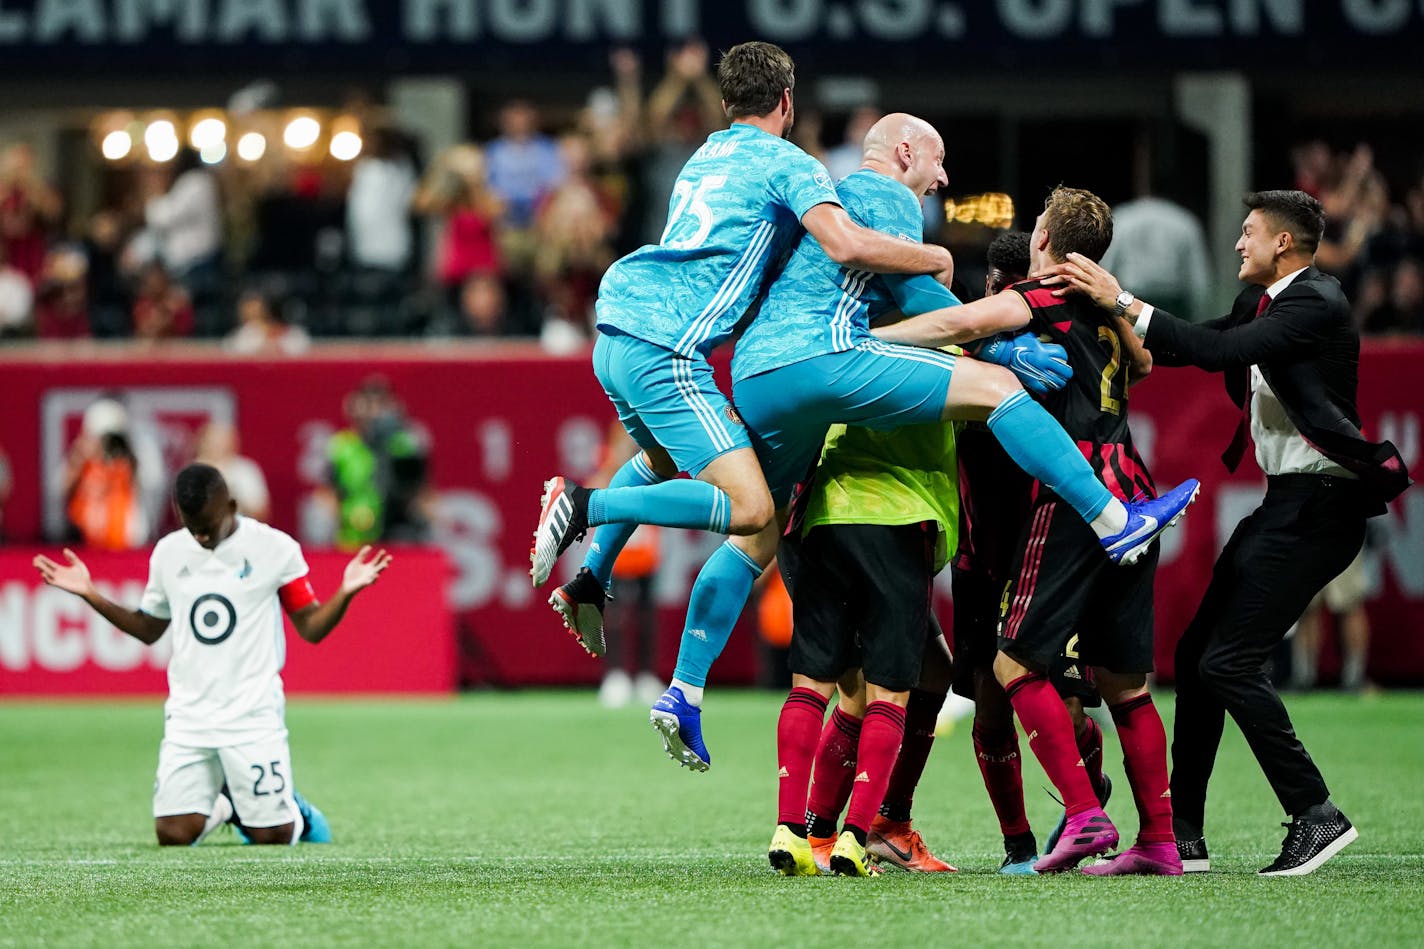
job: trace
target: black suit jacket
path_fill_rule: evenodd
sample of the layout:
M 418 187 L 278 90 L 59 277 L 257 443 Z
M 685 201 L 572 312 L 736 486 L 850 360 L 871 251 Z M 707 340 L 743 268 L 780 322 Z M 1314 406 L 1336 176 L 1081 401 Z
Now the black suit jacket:
M 1407 467 L 1391 442 L 1369 442 L 1362 436 L 1356 402 L 1360 340 L 1351 320 L 1350 307 L 1337 280 L 1309 266 L 1280 293 L 1259 318 L 1255 310 L 1266 288 L 1251 285 L 1237 297 L 1228 316 L 1201 325 L 1190 324 L 1160 309 L 1153 312 L 1144 343 L 1158 365 L 1193 365 L 1206 370 L 1224 372 L 1228 394 L 1239 407 L 1250 397 L 1249 367 L 1257 365 L 1290 419 L 1310 444 L 1340 466 L 1356 474 L 1380 503 L 1395 498 L 1410 484 Z

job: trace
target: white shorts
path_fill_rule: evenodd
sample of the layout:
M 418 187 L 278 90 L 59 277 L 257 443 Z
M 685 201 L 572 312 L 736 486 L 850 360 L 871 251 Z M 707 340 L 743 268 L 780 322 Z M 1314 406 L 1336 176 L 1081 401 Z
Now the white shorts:
M 161 743 L 153 800 L 154 818 L 192 813 L 209 815 L 223 786 L 227 784 L 240 825 L 262 829 L 296 822 L 300 834 L 301 819 L 295 802 L 291 760 L 286 731 L 270 738 L 241 745 L 220 747 L 197 747 L 177 743 L 165 738 Z

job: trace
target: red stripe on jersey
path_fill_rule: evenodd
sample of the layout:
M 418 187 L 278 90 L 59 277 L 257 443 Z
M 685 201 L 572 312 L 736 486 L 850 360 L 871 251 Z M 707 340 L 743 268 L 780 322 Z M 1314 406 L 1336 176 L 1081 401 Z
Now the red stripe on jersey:
M 285 611 L 289 614 L 296 612 L 308 606 L 317 604 L 318 600 L 308 576 L 303 576 L 281 587 L 278 591 L 279 599 Z
M 1041 287 L 1021 292 L 1031 307 L 1038 308 L 1044 308 L 1058 306 L 1064 303 L 1064 298 L 1054 296 L 1054 290 Z
M 1071 320 L 1070 321 L 1056 322 L 1051 324 L 1059 333 L 1066 334 L 1068 333 L 1072 325 Z

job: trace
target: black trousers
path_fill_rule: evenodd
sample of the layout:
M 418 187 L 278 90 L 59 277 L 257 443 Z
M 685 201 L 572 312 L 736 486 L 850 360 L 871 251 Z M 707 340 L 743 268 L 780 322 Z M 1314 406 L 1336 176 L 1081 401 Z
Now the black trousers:
M 1363 544 L 1367 506 L 1357 481 L 1317 475 L 1285 475 L 1268 478 L 1268 491 L 1260 507 L 1239 524 L 1217 561 L 1201 604 L 1176 649 L 1177 702 L 1172 751 L 1171 789 L 1175 819 L 1199 831 L 1203 826 L 1207 788 L 1228 712 L 1237 723 L 1284 810 L 1293 816 L 1327 800 L 1329 793 L 1321 773 L 1294 732 L 1290 718 L 1265 668 L 1270 656 L 1315 595 L 1353 560 Z

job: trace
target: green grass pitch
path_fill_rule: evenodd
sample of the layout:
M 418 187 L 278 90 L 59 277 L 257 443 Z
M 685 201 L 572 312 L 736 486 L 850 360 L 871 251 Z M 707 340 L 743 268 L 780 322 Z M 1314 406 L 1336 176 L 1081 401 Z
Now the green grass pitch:
M 1282 816 L 1238 734 L 1230 724 L 1213 788 L 1208 831 L 1215 873 L 1182 879 L 999 878 L 999 836 L 970 748 L 967 722 L 939 742 L 917 798 L 917 823 L 934 849 L 962 870 L 933 878 L 894 873 L 870 880 L 777 878 L 764 859 L 775 815 L 774 726 L 780 695 L 720 690 L 710 694 L 705 726 L 715 765 L 706 775 L 681 771 L 665 758 L 642 709 L 604 712 L 588 693 L 479 694 L 446 701 L 293 701 L 288 713 L 298 786 L 329 815 L 337 843 L 293 848 L 242 847 L 225 831 L 196 849 L 159 849 L 153 842 L 148 805 L 162 718 L 158 702 L 0 703 L 0 945 L 415 945 L 780 946 L 929 945 L 1326 947 L 1419 945 L 1424 935 L 1424 694 L 1391 694 L 1363 699 L 1321 695 L 1289 699 L 1298 729 L 1321 764 L 1337 801 L 1360 827 L 1361 839 L 1313 877 L 1263 880 L 1254 875 L 1279 849 Z M 1024 768 L 1031 816 L 1041 840 L 1057 814 L 1036 764 Z M 1137 820 L 1123 779 L 1110 810 L 1129 840 Z M 1113 778 L 1121 777 L 1120 751 L 1110 735 L 1105 756 Z

